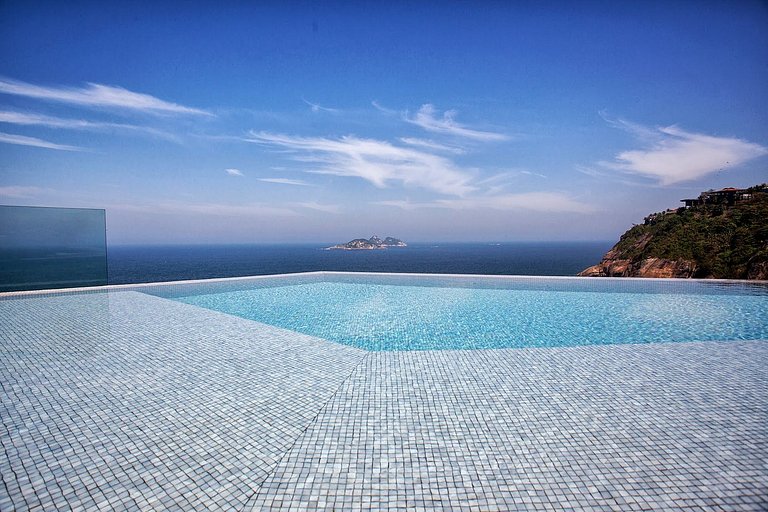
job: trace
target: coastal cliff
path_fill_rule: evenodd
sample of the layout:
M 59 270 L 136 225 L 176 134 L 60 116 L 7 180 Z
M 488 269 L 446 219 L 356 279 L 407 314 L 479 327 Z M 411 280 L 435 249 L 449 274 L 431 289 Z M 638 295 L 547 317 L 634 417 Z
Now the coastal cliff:
M 704 278 L 768 280 L 768 186 L 762 185 L 748 189 L 727 189 L 705 192 L 697 199 L 683 200 L 690 206 L 658 213 L 646 217 L 644 224 L 634 226 L 622 235 L 618 243 L 608 251 L 599 263 L 580 272 L 579 276 L 598 277 Z

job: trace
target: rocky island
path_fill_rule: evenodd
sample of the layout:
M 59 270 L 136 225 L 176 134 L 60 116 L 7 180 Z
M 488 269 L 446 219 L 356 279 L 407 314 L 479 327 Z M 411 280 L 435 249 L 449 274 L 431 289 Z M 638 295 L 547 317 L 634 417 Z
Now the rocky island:
M 352 240 L 344 244 L 339 244 L 326 248 L 326 250 L 361 250 L 384 249 L 392 247 L 407 247 L 406 243 L 399 239 L 391 237 L 387 237 L 382 240 L 378 236 L 374 235 L 368 239 L 361 238 Z
M 600 277 L 715 278 L 768 280 L 768 183 L 745 189 L 729 188 L 704 192 L 697 198 L 681 200 L 686 206 L 649 215 L 641 225 L 636 225 L 623 234 L 617 244 L 607 252 L 599 263 L 582 271 L 579 276 Z

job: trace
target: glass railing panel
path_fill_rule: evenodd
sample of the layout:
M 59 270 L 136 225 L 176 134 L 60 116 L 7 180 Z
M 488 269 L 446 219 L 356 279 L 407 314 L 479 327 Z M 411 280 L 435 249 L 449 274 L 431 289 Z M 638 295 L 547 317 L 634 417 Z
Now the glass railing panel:
M 0 291 L 32 290 L 103 285 L 107 284 L 106 226 L 105 210 L 95 209 L 0 206 Z

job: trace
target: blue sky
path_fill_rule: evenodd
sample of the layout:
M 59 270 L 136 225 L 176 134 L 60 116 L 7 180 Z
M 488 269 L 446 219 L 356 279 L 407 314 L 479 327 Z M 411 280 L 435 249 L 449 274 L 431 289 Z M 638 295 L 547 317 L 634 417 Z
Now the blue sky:
M 649 213 L 674 206 L 706 189 L 768 182 L 768 7 L 758 2 L 328 2 L 219 2 L 7 2 L 0 3 L 0 204 L 106 208 L 109 243 L 172 243 L 341 241 L 374 233 L 421 241 L 611 240 Z

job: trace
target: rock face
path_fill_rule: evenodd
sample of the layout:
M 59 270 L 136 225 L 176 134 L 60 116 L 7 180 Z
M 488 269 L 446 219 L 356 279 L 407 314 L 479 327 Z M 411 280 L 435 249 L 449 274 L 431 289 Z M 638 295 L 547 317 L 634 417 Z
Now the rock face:
M 759 261 L 761 262 L 756 262 L 750 265 L 747 276 L 747 279 L 762 280 L 768 280 L 768 261 Z
M 374 234 L 370 239 L 358 238 L 360 239 L 354 239 L 344 244 L 340 244 L 325 248 L 328 250 L 361 250 L 384 249 L 391 247 L 405 247 L 408 245 L 401 240 L 391 237 L 387 237 L 383 240 Z
M 653 214 L 647 217 L 644 224 L 635 226 L 626 232 L 612 249 L 608 251 L 599 263 L 580 272 L 578 276 L 595 277 L 703 278 L 744 279 L 768 280 L 768 187 L 763 185 L 750 188 L 748 198 L 729 204 L 705 204 Z
M 587 277 L 637 277 L 660 278 L 690 278 L 695 276 L 698 268 L 695 262 L 686 260 L 671 260 L 660 258 L 647 258 L 637 263 L 627 259 L 617 259 L 609 257 L 610 251 L 599 264 L 588 268 L 577 275 Z

